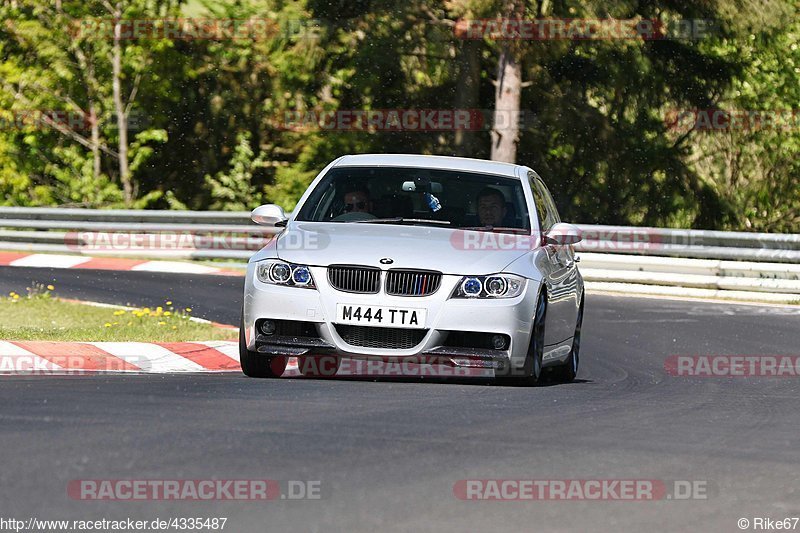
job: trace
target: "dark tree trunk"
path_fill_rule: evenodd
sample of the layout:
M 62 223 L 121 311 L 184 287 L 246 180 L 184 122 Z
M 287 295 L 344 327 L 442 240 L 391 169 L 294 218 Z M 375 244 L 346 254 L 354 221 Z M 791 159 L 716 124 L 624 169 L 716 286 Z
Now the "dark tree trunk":
M 460 43 L 458 65 L 458 74 L 455 103 L 455 107 L 460 110 L 476 110 L 479 105 L 480 61 L 481 42 L 476 40 L 464 40 Z M 456 130 L 455 135 L 455 154 L 464 157 L 476 157 L 478 153 L 478 132 L 475 128 L 466 130 Z
M 511 46 L 503 45 L 498 61 L 497 79 L 495 95 L 495 114 L 492 132 L 491 160 L 515 163 L 516 159 L 517 146 L 519 139 L 519 121 L 522 81 L 522 70 L 521 65 Z

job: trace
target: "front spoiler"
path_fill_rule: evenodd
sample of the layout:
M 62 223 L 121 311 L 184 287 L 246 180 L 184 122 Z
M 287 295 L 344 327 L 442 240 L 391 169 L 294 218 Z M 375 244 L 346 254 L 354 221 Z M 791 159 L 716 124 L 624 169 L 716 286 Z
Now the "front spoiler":
M 441 346 L 418 354 L 397 356 L 385 355 L 368 355 L 356 353 L 342 353 L 334 346 L 320 338 L 281 336 L 267 336 L 259 333 L 256 338 L 257 353 L 270 357 L 288 356 L 292 357 L 308 355 L 319 356 L 334 356 L 365 360 L 376 359 L 387 361 L 417 361 L 429 364 L 445 364 L 456 367 L 504 369 L 510 363 L 510 353 L 506 350 L 496 350 L 472 348 L 458 348 Z
M 269 356 L 299 356 L 304 355 L 313 350 L 314 354 L 323 355 L 332 355 L 336 353 L 335 347 L 327 342 L 320 338 L 308 337 L 279 336 L 258 334 L 255 341 L 257 353 Z

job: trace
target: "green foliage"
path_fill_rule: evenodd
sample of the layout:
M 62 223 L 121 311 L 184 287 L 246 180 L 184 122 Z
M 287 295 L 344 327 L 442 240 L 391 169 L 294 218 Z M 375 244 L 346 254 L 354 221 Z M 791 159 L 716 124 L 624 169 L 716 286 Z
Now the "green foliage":
M 742 56 L 748 67 L 743 75 L 735 80 L 731 90 L 720 102 L 720 108 L 739 118 L 738 124 L 721 133 L 696 135 L 692 148 L 693 165 L 731 210 L 734 214 L 724 228 L 763 231 L 800 232 L 800 158 L 800 110 L 800 22 L 795 18 L 785 26 L 780 26 L 767 33 L 752 36 L 744 42 L 720 44 Z
M 346 109 L 450 109 L 463 106 L 484 110 L 489 117 L 494 106 L 497 59 L 501 46 L 511 47 L 523 66 L 522 112 L 517 161 L 537 169 L 551 186 L 565 219 L 581 222 L 660 225 L 767 231 L 800 231 L 800 124 L 783 129 L 675 132 L 665 122 L 670 111 L 687 109 L 796 110 L 800 107 L 800 28 L 795 0 L 583 1 L 445 0 L 125 0 L 123 18 L 191 17 L 268 20 L 277 31 L 253 39 L 127 40 L 122 43 L 122 90 L 134 125 L 128 135 L 134 207 L 239 210 L 271 201 L 291 210 L 310 181 L 330 161 L 345 153 L 390 152 L 489 156 L 490 127 L 474 132 L 418 132 L 295 130 L 286 127 L 286 115 Z M 69 31 L 75 22 L 108 15 L 101 0 L 0 2 L 0 50 L 0 119 L 29 108 L 77 113 L 94 105 L 99 122 L 97 147 L 86 127 L 70 133 L 46 127 L 0 128 L 0 202 L 9 205 L 122 206 L 124 199 L 116 152 L 119 139 L 111 86 L 112 41 Z M 555 41 L 464 42 L 453 33 L 457 19 L 506 16 L 517 7 L 516 16 L 535 18 L 708 19 L 716 24 L 701 39 Z M 477 64 L 477 81 L 467 81 L 465 64 Z
M 122 193 L 119 187 L 106 176 L 102 174 L 96 177 L 92 175 L 92 161 L 75 146 L 55 147 L 53 152 L 59 162 L 44 166 L 44 172 L 55 180 L 52 189 L 52 194 L 56 204 L 80 207 L 91 207 L 109 205 L 122 205 Z
M 281 206 L 287 211 L 293 210 L 301 196 L 315 176 L 315 171 L 303 171 L 292 165 L 292 167 L 281 167 L 276 171 L 275 184 L 266 188 L 266 198 L 268 203 L 273 203 Z
M 211 209 L 222 210 L 250 210 L 262 203 L 263 194 L 255 190 L 253 184 L 253 175 L 264 163 L 265 156 L 262 152 L 256 157 L 250 145 L 250 134 L 241 132 L 237 137 L 237 144 L 230 162 L 230 168 L 226 171 L 220 171 L 215 176 L 205 175 L 205 183 L 210 189 L 212 197 Z

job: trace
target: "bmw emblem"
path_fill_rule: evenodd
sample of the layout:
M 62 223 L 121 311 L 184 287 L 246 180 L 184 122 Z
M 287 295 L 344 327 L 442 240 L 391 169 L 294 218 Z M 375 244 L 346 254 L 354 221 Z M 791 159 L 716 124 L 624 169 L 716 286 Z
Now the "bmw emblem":
M 378 261 L 382 264 L 387 265 L 391 264 L 394 262 L 393 259 L 389 258 L 383 258 Z

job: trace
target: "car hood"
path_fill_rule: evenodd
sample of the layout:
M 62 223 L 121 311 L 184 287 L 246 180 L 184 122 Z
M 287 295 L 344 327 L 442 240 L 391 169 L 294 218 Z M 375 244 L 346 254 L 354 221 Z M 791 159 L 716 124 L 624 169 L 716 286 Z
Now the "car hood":
M 510 247 L 497 245 L 497 239 L 514 239 L 514 235 L 458 230 L 437 227 L 382 224 L 298 222 L 290 222 L 286 229 L 278 236 L 273 253 L 285 261 L 313 266 L 327 266 L 333 264 L 354 264 L 380 267 L 384 269 L 395 268 L 427 269 L 440 271 L 446 274 L 468 274 L 481 275 L 499 272 L 513 261 L 531 251 L 523 246 Z M 387 264 L 387 258 L 393 261 Z

